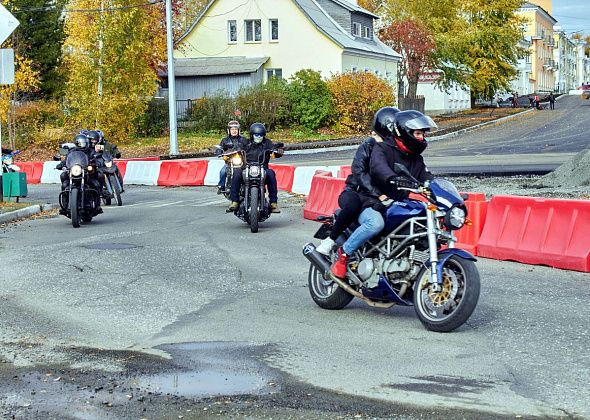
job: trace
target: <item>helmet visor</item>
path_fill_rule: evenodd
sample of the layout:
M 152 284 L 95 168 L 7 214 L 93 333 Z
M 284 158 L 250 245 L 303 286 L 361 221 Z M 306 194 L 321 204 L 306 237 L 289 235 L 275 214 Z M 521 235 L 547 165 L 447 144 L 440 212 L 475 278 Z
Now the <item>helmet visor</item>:
M 427 131 L 433 128 L 438 128 L 435 122 L 429 116 L 423 115 L 418 117 L 417 117 L 407 121 L 405 124 L 408 130 L 420 130 Z

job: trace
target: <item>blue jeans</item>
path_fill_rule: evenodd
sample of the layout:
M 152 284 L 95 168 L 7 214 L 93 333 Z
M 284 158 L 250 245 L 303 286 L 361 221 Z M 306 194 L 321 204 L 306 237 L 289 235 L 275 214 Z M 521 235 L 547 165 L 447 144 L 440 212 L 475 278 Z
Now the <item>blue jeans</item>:
M 366 208 L 361 213 L 358 219 L 360 225 L 352 234 L 342 246 L 344 253 L 348 255 L 351 255 L 367 241 L 380 233 L 385 226 L 382 214 L 371 208 Z
M 220 179 L 217 186 L 223 188 L 225 186 L 227 167 L 227 165 L 223 165 L 220 171 Z

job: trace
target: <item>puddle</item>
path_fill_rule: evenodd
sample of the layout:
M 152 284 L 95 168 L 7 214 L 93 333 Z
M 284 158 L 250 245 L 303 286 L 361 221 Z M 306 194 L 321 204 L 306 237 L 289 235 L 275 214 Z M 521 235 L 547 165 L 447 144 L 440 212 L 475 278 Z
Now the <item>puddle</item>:
M 263 390 L 267 388 L 267 383 L 260 377 L 253 375 L 206 370 L 199 372 L 170 373 L 138 378 L 130 384 L 131 386 L 136 387 L 143 391 L 161 394 L 170 394 L 188 397 L 203 397 L 225 395 L 260 394 Z
M 169 354 L 172 358 L 173 368 L 162 372 L 140 375 L 131 378 L 127 383 L 129 387 L 156 394 L 168 394 L 189 397 L 209 397 L 223 395 L 241 395 L 245 394 L 260 395 L 279 391 L 276 376 L 265 364 L 259 361 L 257 355 L 264 351 L 261 347 L 240 343 L 230 343 L 208 342 L 206 343 L 185 343 L 165 345 L 157 347 Z

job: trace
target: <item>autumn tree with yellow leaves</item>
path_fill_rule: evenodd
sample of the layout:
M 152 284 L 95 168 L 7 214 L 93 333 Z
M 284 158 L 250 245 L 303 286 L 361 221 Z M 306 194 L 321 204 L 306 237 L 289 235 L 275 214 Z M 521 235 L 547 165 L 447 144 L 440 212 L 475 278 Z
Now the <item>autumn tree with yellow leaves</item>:
M 65 99 L 68 127 L 73 129 L 88 128 L 99 128 L 116 141 L 123 142 L 135 133 L 135 123 L 144 113 L 150 100 L 157 90 L 157 69 L 166 59 L 166 49 L 164 3 L 160 1 L 132 0 L 71 0 L 65 25 L 66 39 L 64 45 L 64 65 L 67 76 Z
M 34 68 L 31 60 L 21 55 L 17 52 L 15 55 L 15 83 L 8 85 L 0 85 L 0 120 L 3 126 L 7 128 L 8 140 L 11 148 L 15 148 L 16 129 L 15 124 L 15 102 L 21 100 L 25 94 L 37 91 L 40 85 L 39 78 L 39 73 Z M 12 40 L 10 36 L 5 42 L 0 45 L 1 48 L 13 48 Z M 7 1 L 3 0 L 2 4 L 6 5 Z

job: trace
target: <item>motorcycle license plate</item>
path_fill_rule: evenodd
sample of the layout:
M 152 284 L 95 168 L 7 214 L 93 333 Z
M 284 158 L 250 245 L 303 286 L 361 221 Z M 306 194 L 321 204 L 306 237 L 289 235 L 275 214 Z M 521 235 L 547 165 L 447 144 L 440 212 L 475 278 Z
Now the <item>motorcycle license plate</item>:
M 317 231 L 314 236 L 314 238 L 322 240 L 327 238 L 330 235 L 331 231 L 332 225 L 328 223 L 323 223 Z

